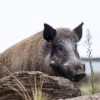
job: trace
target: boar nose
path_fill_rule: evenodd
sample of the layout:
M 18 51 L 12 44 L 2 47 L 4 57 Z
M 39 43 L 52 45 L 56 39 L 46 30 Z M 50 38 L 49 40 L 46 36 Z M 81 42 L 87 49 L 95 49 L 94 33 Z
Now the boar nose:
M 78 82 L 83 79 L 83 78 L 87 75 L 83 72 L 75 74 L 74 73 L 74 78 L 75 82 Z

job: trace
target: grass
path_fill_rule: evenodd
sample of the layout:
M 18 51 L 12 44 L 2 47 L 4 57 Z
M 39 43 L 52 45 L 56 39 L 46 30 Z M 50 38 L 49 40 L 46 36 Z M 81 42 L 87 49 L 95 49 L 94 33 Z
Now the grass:
M 38 83 L 35 75 L 34 76 L 34 88 L 32 88 L 32 97 L 33 99 L 31 100 L 47 100 L 47 96 L 43 93 L 42 89 L 43 83 L 41 79 L 41 75 L 40 78 L 39 86 L 36 84 Z
M 80 88 L 82 95 L 90 95 L 91 94 L 90 89 L 91 91 L 91 82 L 90 81 L 91 75 L 87 75 L 87 77 L 82 80 L 79 85 L 80 87 Z M 95 85 L 96 90 L 95 93 L 100 93 L 100 73 L 95 73 L 94 77 Z
M 89 83 L 87 85 L 87 82 L 83 84 L 82 83 L 80 88 L 83 94 L 95 94 L 97 92 L 96 87 L 95 80 L 95 76 L 93 68 L 92 59 L 92 40 L 91 42 L 92 38 L 91 34 L 89 30 L 90 29 L 87 29 L 87 33 L 85 42 L 84 46 L 86 47 L 87 51 L 86 50 L 87 54 L 88 60 L 90 68 L 91 74 L 88 79 Z M 98 86 L 100 87 L 99 83 Z
M 42 84 L 42 81 L 40 80 L 40 85 L 39 86 L 37 85 L 36 76 L 34 75 L 34 87 L 31 88 L 32 91 L 32 96 L 29 95 L 29 94 L 24 86 L 16 77 L 17 77 L 12 74 L 6 67 L 6 66 L 4 66 L 1 63 L 0 64 L 3 68 L 9 75 L 11 75 L 11 77 L 13 77 L 14 80 L 14 79 L 18 88 L 18 89 L 14 88 L 13 86 L 9 85 L 9 88 L 16 92 L 16 93 L 22 97 L 23 100 L 47 100 L 47 96 L 43 93 L 43 91 L 42 91 L 42 86 L 43 84 Z M 41 79 L 41 78 L 40 78 Z M 20 91 L 19 91 L 20 90 Z

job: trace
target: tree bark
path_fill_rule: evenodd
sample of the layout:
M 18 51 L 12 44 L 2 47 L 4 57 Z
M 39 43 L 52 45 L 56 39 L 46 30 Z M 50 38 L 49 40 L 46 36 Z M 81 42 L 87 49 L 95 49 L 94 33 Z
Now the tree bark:
M 76 97 L 81 95 L 81 94 L 80 90 L 76 84 L 72 82 L 67 79 L 61 77 L 51 76 L 48 75 L 38 71 L 30 71 L 32 72 L 27 71 L 23 71 L 21 72 L 17 72 L 12 75 L 14 76 L 10 75 L 1 79 L 0 80 L 0 100 L 25 100 L 24 92 L 27 96 L 28 93 L 31 98 L 32 98 L 32 91 L 36 85 L 38 89 L 39 88 L 43 87 L 42 88 L 43 93 L 47 96 L 48 99 L 46 100 L 52 100 L 63 99 Z M 24 88 L 19 88 L 22 87 Z

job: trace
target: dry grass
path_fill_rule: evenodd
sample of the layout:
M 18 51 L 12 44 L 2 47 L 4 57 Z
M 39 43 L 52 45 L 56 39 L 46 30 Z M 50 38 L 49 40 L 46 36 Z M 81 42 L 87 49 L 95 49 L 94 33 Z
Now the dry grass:
M 95 82 L 94 77 L 94 71 L 93 66 L 92 62 L 93 64 L 92 57 L 92 40 L 91 42 L 92 37 L 90 32 L 88 28 L 87 30 L 87 33 L 85 42 L 84 46 L 86 47 L 87 51 L 86 50 L 87 54 L 88 60 L 90 68 L 91 74 L 90 81 L 91 85 L 91 89 L 90 90 L 91 94 L 95 94 L 96 92 Z
M 90 81 L 91 75 L 87 75 L 87 77 L 82 80 L 79 84 L 79 85 L 82 95 L 90 95 L 91 94 L 90 90 L 92 89 Z M 94 79 L 95 83 L 95 89 L 96 89 L 95 93 L 100 93 L 100 73 L 95 73 Z
M 9 85 L 9 88 L 16 92 L 17 94 L 21 96 L 23 100 L 47 100 L 47 96 L 43 93 L 42 88 L 42 83 L 40 80 L 40 84 L 38 88 L 37 83 L 35 75 L 34 76 L 34 82 L 35 80 L 34 84 L 35 84 L 33 88 L 32 86 L 32 96 L 30 96 L 23 84 L 16 78 L 17 77 L 13 75 L 6 67 L 7 66 L 3 66 L 0 62 L 0 64 L 7 73 L 12 77 L 13 77 L 13 78 L 15 81 L 18 88 L 19 89 L 14 88 L 13 86 Z M 19 92 L 19 90 L 20 90 L 20 91 Z

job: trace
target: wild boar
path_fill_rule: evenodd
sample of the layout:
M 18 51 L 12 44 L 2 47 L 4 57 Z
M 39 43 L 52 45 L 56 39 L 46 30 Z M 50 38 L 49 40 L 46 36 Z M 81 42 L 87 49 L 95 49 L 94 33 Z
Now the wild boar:
M 34 70 L 43 72 L 47 74 L 57 76 L 61 76 L 67 78 L 72 81 L 77 82 L 84 78 L 86 74 L 85 73 L 85 65 L 81 63 L 80 57 L 78 52 L 77 49 L 77 44 L 81 38 L 82 36 L 82 29 L 83 23 L 82 23 L 78 26 L 72 30 L 71 30 L 67 28 L 59 28 L 55 29 L 49 25 L 45 23 L 43 31 L 36 33 L 38 34 L 33 35 L 30 37 L 25 39 L 9 48 L 2 53 L 0 58 L 0 62 L 5 66 L 13 73 L 19 71 L 32 71 Z M 1 76 L 0 74 L 1 77 L 5 76 L 4 72 Z

